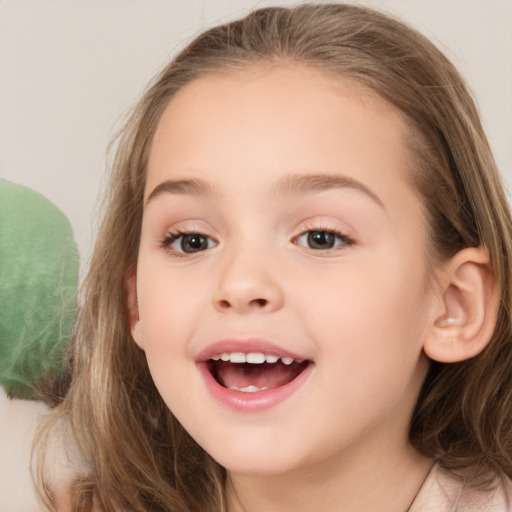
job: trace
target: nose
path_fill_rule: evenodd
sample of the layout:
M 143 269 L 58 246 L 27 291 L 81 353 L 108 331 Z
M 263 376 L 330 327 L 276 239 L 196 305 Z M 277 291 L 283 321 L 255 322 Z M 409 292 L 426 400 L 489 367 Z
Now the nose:
M 282 287 L 278 281 L 279 271 L 275 264 L 254 254 L 247 254 L 251 251 L 239 251 L 225 262 L 223 269 L 219 277 L 218 285 L 213 297 L 214 307 L 221 312 L 235 312 L 239 314 L 244 314 L 256 312 L 275 312 L 283 306 L 284 298 Z

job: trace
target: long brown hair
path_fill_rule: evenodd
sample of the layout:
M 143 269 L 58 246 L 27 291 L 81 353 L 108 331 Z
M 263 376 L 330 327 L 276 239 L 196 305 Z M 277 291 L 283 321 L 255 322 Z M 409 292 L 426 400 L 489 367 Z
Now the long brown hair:
M 74 500 L 85 510 L 92 494 L 106 510 L 216 512 L 222 508 L 225 473 L 185 432 L 161 399 L 151 379 L 143 352 L 133 342 L 128 325 L 126 279 L 135 268 L 140 234 L 146 165 L 153 135 L 164 108 L 180 88 L 209 71 L 239 69 L 261 62 L 295 62 L 352 80 L 373 91 L 400 110 L 409 123 L 410 131 L 406 143 L 412 151 L 411 179 L 424 203 L 430 224 L 430 261 L 439 262 L 465 247 L 485 246 L 490 254 L 494 272 L 501 290 L 501 307 L 494 335 L 486 350 L 471 360 L 454 364 L 432 364 L 410 425 L 410 441 L 419 451 L 438 459 L 441 465 L 455 470 L 470 467 L 479 468 L 472 476 L 474 485 L 485 483 L 485 475 L 512 474 L 512 354 L 511 305 L 512 225 L 509 206 L 474 104 L 461 76 L 439 50 L 422 35 L 387 16 L 369 9 L 339 4 L 258 9 L 242 20 L 210 29 L 195 39 L 156 77 L 128 120 L 119 139 L 104 216 L 87 279 L 83 285 L 82 304 L 70 353 L 71 384 L 63 402 L 53 410 L 39 434 L 38 451 L 43 455 L 58 425 L 65 425 L 85 469 L 74 484 Z M 44 464 L 39 465 L 39 483 L 44 486 Z

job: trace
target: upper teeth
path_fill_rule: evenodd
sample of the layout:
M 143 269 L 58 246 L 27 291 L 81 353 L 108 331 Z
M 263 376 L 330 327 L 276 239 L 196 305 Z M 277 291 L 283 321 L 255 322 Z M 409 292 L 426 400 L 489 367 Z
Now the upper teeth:
M 231 353 L 223 353 L 214 355 L 211 359 L 215 361 L 221 360 L 224 361 L 229 361 L 232 363 L 248 363 L 253 364 L 272 363 L 276 363 L 280 359 L 286 365 L 292 364 L 295 360 L 294 358 L 285 356 L 281 357 L 254 352 L 248 353 L 235 352 Z

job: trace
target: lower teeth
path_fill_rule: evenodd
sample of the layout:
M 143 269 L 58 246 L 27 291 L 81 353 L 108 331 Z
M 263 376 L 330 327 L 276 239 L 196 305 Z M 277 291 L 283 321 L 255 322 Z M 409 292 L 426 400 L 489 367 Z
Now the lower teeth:
M 241 388 L 239 388 L 235 386 L 231 386 L 229 389 L 246 393 L 253 393 L 266 390 L 270 388 L 266 387 L 262 387 L 262 388 L 252 385 Z

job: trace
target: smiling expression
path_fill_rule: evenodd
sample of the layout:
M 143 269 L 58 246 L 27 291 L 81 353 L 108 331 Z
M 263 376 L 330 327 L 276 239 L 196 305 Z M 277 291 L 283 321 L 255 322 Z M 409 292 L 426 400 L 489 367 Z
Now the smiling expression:
M 411 158 L 403 141 L 408 125 L 391 106 L 348 80 L 333 79 L 306 67 L 281 66 L 205 75 L 184 87 L 169 103 L 159 123 L 149 157 L 136 285 L 138 317 L 132 318 L 132 337 L 144 349 L 154 382 L 167 405 L 199 444 L 230 471 L 249 473 L 279 473 L 386 444 L 400 450 L 406 444 L 408 424 L 428 365 L 422 353 L 430 298 L 426 260 L 427 229 L 421 202 L 406 178 Z

